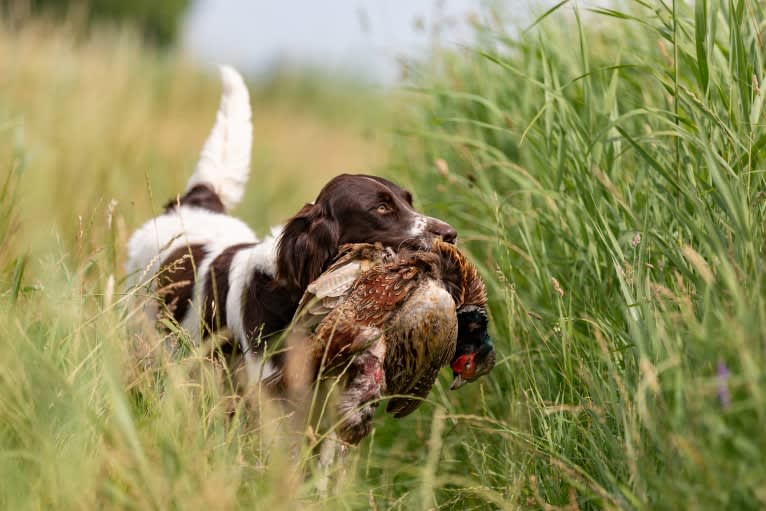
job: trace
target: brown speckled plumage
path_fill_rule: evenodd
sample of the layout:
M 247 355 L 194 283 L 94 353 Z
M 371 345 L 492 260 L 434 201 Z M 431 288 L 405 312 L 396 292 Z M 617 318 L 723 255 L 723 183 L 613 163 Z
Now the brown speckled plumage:
M 357 244 L 345 247 L 334 264 L 309 286 L 301 302 L 294 329 L 307 334 L 301 338 L 308 353 L 308 367 L 299 367 L 292 370 L 309 372 L 313 381 L 322 366 L 322 375 L 335 375 L 347 370 L 346 384 L 338 407 L 345 419 L 339 433 L 343 440 L 355 444 L 366 435 L 377 398 L 383 395 L 395 396 L 388 401 L 387 411 L 400 418 L 415 410 L 430 391 L 442 367 L 448 364 L 455 354 L 458 334 L 458 310 L 466 304 L 486 310 L 486 292 L 475 268 L 453 245 L 435 240 L 430 251 L 401 248 L 397 254 L 379 245 Z M 280 379 L 300 381 L 287 373 L 272 377 L 269 384 L 278 385 Z M 380 368 L 384 376 L 375 389 L 371 385 Z

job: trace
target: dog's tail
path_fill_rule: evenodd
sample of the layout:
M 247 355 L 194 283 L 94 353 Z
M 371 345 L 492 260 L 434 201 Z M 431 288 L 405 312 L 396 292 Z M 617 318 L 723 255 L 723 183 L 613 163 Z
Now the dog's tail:
M 188 182 L 185 193 L 194 195 L 194 189 L 200 185 L 211 188 L 227 211 L 237 205 L 241 200 L 249 175 L 252 139 L 251 111 L 248 90 L 240 74 L 230 66 L 221 66 L 220 70 L 223 88 L 222 95 L 215 123 L 205 143 L 195 170 Z

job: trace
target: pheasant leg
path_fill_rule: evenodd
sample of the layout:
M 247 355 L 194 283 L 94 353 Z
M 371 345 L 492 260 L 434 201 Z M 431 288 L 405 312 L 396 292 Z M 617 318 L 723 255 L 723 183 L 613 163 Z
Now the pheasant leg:
M 338 434 L 341 440 L 353 445 L 358 444 L 369 432 L 373 415 L 385 390 L 385 373 L 384 369 L 385 347 L 383 340 L 379 339 L 368 349 L 356 355 L 350 366 L 345 387 L 340 397 L 337 407 L 338 414 L 342 421 Z

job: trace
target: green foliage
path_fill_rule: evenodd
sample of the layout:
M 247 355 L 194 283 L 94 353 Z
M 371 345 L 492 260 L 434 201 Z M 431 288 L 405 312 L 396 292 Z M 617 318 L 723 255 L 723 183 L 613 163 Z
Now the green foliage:
M 373 434 L 350 457 L 345 480 L 330 497 L 317 494 L 314 454 L 284 436 L 285 420 L 263 409 L 256 424 L 232 392 L 235 377 L 213 357 L 187 345 L 185 358 L 167 356 L 160 347 L 178 340 L 141 326 L 135 295 L 119 292 L 124 237 L 184 183 L 212 118 L 219 91 L 213 80 L 123 38 L 72 45 L 67 35 L 44 27 L 11 36 L 0 30 L 0 60 L 13 78 L 0 86 L 0 160 L 9 183 L 0 194 L 0 508 L 357 509 L 762 509 L 766 503 L 766 376 L 766 314 L 763 261 L 766 223 L 763 7 L 758 1 L 637 2 L 581 11 L 564 2 L 526 31 L 510 34 L 494 18 L 477 28 L 478 45 L 463 52 L 439 51 L 407 99 L 388 174 L 414 189 L 421 208 L 458 226 L 461 246 L 481 268 L 490 290 L 493 334 L 500 356 L 491 376 L 452 393 L 441 380 L 418 412 L 400 421 L 378 416 Z M 342 123 L 332 118 L 336 98 L 311 92 L 320 121 L 268 88 L 255 96 L 254 180 L 242 216 L 261 228 L 294 212 L 333 173 L 367 164 L 372 147 L 340 135 Z
M 10 30 L 3 18 L 0 27 L 0 127 L 0 461 L 0 509 L 237 509 L 262 506 L 269 509 L 336 508 L 340 497 L 317 503 L 310 451 L 297 455 L 283 440 L 283 421 L 279 416 L 255 429 L 232 391 L 232 375 L 202 349 L 196 349 L 179 333 L 185 357 L 169 357 L 163 346 L 177 346 L 178 336 L 164 337 L 151 325 L 142 326 L 141 291 L 126 294 L 122 283 L 126 241 L 131 232 L 157 212 L 186 183 L 215 117 L 221 87 L 215 72 L 203 72 L 172 53 L 147 48 L 131 31 L 95 30 L 86 38 L 73 26 L 36 18 Z M 310 96 L 252 93 L 254 143 L 249 190 L 238 212 L 260 233 L 293 214 L 339 169 L 366 168 L 383 158 L 380 140 L 366 134 L 382 100 L 343 84 L 347 99 L 368 98 L 365 116 L 336 108 L 339 85 L 330 96 L 318 90 Z M 343 491 L 343 502 L 367 502 L 367 494 Z M 281 82 L 290 90 L 290 77 Z
M 105 22 L 117 24 L 126 24 L 137 27 L 143 35 L 146 42 L 163 47 L 169 46 L 176 41 L 181 22 L 191 0 L 46 0 L 33 0 L 24 3 L 30 5 L 33 11 L 38 14 L 60 16 L 70 14 L 74 10 L 84 13 L 88 22 Z M 2 7 L 7 10 L 16 9 L 21 2 L 17 0 L 2 0 Z
M 454 409 L 483 416 L 466 441 L 464 434 L 445 446 L 447 452 L 463 452 L 482 487 L 495 488 L 517 505 L 661 509 L 758 509 L 766 505 L 766 434 L 762 425 L 766 408 L 766 325 L 764 255 L 766 136 L 763 107 L 763 5 L 757 2 L 697 2 L 693 5 L 634 2 L 624 9 L 554 9 L 518 37 L 505 35 L 501 26 L 481 27 L 480 46 L 463 53 L 442 53 L 437 75 L 423 78 L 422 101 L 412 114 L 415 128 L 403 130 L 400 164 L 392 174 L 410 181 L 433 213 L 455 223 L 464 246 L 479 261 L 490 284 L 495 339 L 504 356 L 481 394 L 477 388 Z M 466 473 L 446 465 L 443 478 Z
M 23 138 L 21 129 L 6 128 L 0 132 L 5 131 L 4 135 L 14 140 L 14 150 L 12 154 L 10 163 L 6 165 L 0 186 L 0 295 L 7 293 L 9 298 L 14 301 L 18 298 L 26 265 L 26 260 L 23 254 L 19 254 L 15 246 L 14 239 L 19 228 L 17 214 L 17 188 L 19 179 L 23 172 L 25 164 L 24 154 L 20 147 Z

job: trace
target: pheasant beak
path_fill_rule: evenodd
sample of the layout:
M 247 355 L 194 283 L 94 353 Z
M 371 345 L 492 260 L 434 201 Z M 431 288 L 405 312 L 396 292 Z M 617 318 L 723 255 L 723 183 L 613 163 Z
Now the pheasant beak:
M 450 387 L 451 390 L 455 390 L 459 388 L 465 384 L 469 381 L 465 379 L 459 374 L 457 374 L 454 378 L 452 383 Z

